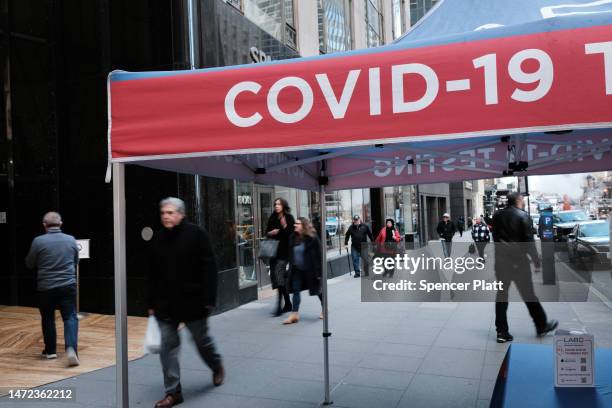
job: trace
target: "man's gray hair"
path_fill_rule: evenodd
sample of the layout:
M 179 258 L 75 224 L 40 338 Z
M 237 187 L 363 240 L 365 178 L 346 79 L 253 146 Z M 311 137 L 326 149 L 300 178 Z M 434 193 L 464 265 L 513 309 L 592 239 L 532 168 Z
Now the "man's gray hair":
M 178 198 L 174 197 L 168 197 L 160 201 L 160 209 L 167 205 L 171 205 L 175 207 L 178 212 L 184 215 L 185 215 L 186 210 L 185 209 L 185 205 L 184 201 Z
M 43 216 L 43 220 L 42 221 L 45 226 L 50 227 L 57 227 L 61 226 L 62 222 L 62 220 L 60 214 L 56 212 L 48 212 Z

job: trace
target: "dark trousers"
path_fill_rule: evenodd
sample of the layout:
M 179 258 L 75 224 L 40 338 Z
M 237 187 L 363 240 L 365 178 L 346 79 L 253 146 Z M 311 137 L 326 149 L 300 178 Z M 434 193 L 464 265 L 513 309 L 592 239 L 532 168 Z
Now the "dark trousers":
M 480 258 L 484 258 L 484 251 L 487 244 L 487 242 L 475 242 L 476 250 L 477 248 L 478 255 Z
M 509 331 L 507 318 L 508 300 L 508 291 L 512 282 L 516 285 L 520 295 L 526 305 L 530 315 L 535 325 L 537 332 L 541 332 L 545 329 L 547 321 L 547 316 L 538 299 L 535 294 L 529 266 L 529 264 L 522 264 L 520 268 L 516 267 L 514 271 L 498 274 L 497 279 L 503 282 L 503 290 L 498 291 L 496 295 L 496 316 L 495 323 L 497 331 L 504 333 Z
M 180 383 L 180 369 L 178 356 L 180 348 L 180 340 L 178 330 L 178 322 L 166 320 L 158 319 L 161 333 L 161 347 L 160 358 L 163 372 L 165 392 L 169 394 L 175 393 Z M 208 335 L 207 317 L 202 319 L 184 323 L 190 332 L 195 342 L 198 352 L 203 360 L 214 373 L 220 369 L 222 362 L 221 356 L 217 352 L 214 343 L 213 338 Z
M 78 321 L 76 311 L 76 285 L 70 285 L 62 287 L 38 292 L 39 305 L 39 309 L 41 316 L 42 329 L 45 346 L 45 352 L 48 354 L 56 354 L 56 336 L 55 313 L 56 308 L 59 308 L 64 324 L 64 330 L 65 348 L 72 347 L 77 351 L 78 326 Z

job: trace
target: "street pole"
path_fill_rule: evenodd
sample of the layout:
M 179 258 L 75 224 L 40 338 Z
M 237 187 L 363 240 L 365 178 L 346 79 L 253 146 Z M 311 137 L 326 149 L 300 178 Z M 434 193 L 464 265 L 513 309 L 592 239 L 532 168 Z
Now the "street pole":
M 195 5 L 195 0 L 187 0 L 188 28 L 188 42 L 189 58 L 190 70 L 196 70 L 196 43 L 195 41 L 196 25 L 194 13 Z M 201 226 L 203 223 L 201 190 L 201 183 L 200 176 L 196 174 L 194 177 L 195 213 L 197 224 Z
M 127 309 L 126 272 L 126 214 L 125 191 L 125 175 L 123 163 L 112 163 L 114 236 L 114 273 L 115 295 L 115 329 L 116 351 L 116 407 L 123 408 L 129 406 L 128 387 Z
M 323 302 L 323 333 L 322 333 L 324 344 L 324 378 L 325 396 L 323 405 L 331 405 L 330 392 L 329 361 L 329 337 L 332 335 L 329 332 L 328 311 L 327 262 L 326 227 L 325 223 L 326 217 L 325 192 L 325 187 L 327 183 L 327 179 L 325 174 L 326 168 L 326 164 L 324 160 L 321 163 L 321 170 L 319 183 L 320 185 L 320 208 L 321 226 L 320 230 L 322 270 L 321 286 Z

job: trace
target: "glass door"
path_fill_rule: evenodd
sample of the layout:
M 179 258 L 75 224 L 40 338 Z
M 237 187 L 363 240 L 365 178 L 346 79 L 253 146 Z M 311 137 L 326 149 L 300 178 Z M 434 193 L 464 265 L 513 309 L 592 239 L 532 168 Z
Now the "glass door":
M 255 231 L 256 236 L 255 247 L 256 266 L 258 281 L 258 287 L 263 288 L 271 284 L 269 266 L 267 265 L 258 258 L 259 248 L 261 240 L 266 238 L 266 229 L 268 220 L 273 211 L 274 195 L 274 188 L 270 186 L 263 186 L 255 185 L 255 222 L 256 226 Z

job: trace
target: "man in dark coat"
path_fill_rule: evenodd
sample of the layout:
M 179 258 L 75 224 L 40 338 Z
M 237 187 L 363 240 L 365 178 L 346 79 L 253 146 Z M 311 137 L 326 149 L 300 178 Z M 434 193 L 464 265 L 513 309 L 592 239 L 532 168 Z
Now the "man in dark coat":
M 199 354 L 213 372 L 213 382 L 215 386 L 221 385 L 224 379 L 224 370 L 221 357 L 217 352 L 212 338 L 208 334 L 207 318 L 214 308 L 216 303 L 217 269 L 208 233 L 200 227 L 185 220 L 185 206 L 182 200 L 170 197 L 161 201 L 160 206 L 162 229 L 157 232 L 152 240 L 149 273 L 149 314 L 154 314 L 159 322 L 162 342 L 160 356 L 163 372 L 166 397 L 156 403 L 156 408 L 166 408 L 181 403 L 183 399 L 180 382 L 180 371 L 178 357 L 180 342 L 178 331 L 179 322 L 183 322 L 194 338 Z
M 513 336 L 509 332 L 507 318 L 509 285 L 514 281 L 523 300 L 525 302 L 536 328 L 536 332 L 539 337 L 543 336 L 555 329 L 559 323 L 555 320 L 547 321 L 546 314 L 534 292 L 529 257 L 533 261 L 537 273 L 540 267 L 540 261 L 532 232 L 532 221 L 528 213 L 524 211 L 524 200 L 520 193 L 513 192 L 508 195 L 508 206 L 494 214 L 492 221 L 492 227 L 493 239 L 496 245 L 495 266 L 495 271 L 497 279 L 503 282 L 502 289 L 497 292 L 496 299 L 496 317 L 495 322 L 497 333 L 497 342 L 502 343 L 513 340 Z
M 363 224 L 359 215 L 354 215 L 352 225 L 347 230 L 345 237 L 345 246 L 348 246 L 349 238 L 351 241 L 351 256 L 355 273 L 354 276 L 356 278 L 360 277 L 361 271 L 360 265 L 362 250 L 362 244 L 366 244 L 368 237 L 372 243 L 374 240 L 372 234 L 369 228 L 366 224 Z M 365 276 L 368 276 L 367 263 L 366 257 L 364 256 Z M 364 255 L 367 255 L 367 250 L 365 250 Z
M 452 240 L 457 230 L 455 224 L 450 220 L 450 216 L 448 213 L 444 213 L 442 219 L 439 223 L 436 230 L 438 234 L 443 241 L 443 251 L 445 257 L 450 257 L 452 250 Z

